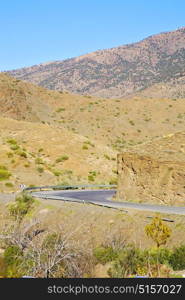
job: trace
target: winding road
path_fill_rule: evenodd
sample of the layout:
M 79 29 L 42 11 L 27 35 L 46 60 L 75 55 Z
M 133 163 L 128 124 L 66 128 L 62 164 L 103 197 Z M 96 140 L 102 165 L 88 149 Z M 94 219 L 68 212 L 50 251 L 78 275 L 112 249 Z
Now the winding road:
M 164 206 L 160 205 L 155 205 L 145 204 L 130 202 L 120 202 L 111 200 L 115 194 L 117 190 L 82 190 L 78 191 L 74 190 L 63 190 L 61 191 L 49 191 L 31 192 L 32 196 L 39 198 L 65 201 L 74 202 L 87 203 L 94 204 L 106 207 L 125 210 L 130 209 L 134 209 L 144 211 L 158 212 L 166 214 L 172 214 L 185 215 L 185 207 Z

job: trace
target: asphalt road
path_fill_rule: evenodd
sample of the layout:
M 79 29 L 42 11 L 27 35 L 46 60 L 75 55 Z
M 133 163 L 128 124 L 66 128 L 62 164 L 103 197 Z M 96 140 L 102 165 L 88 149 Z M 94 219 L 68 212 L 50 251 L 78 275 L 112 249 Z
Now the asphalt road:
M 112 196 L 116 193 L 116 190 L 84 190 L 80 191 L 72 190 L 68 191 L 50 191 L 32 192 L 31 194 L 36 197 L 40 198 L 57 200 L 73 202 L 89 203 L 103 206 L 112 208 L 125 210 L 130 209 L 134 209 L 144 211 L 158 212 L 166 214 L 172 214 L 185 215 L 185 207 L 163 206 L 159 205 L 155 205 L 143 204 L 131 202 L 119 202 L 111 200 Z

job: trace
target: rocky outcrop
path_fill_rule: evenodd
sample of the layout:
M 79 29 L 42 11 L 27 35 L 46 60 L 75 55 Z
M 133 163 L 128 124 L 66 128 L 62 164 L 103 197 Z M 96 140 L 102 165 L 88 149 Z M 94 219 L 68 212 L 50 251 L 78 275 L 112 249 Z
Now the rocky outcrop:
M 185 206 L 185 155 L 184 151 L 185 141 L 185 133 L 178 133 L 173 135 L 162 138 L 141 146 L 140 149 L 138 146 L 118 155 L 118 186 L 117 199 L 124 201 L 129 201 L 142 202 L 154 204 L 154 203 L 161 204 Z

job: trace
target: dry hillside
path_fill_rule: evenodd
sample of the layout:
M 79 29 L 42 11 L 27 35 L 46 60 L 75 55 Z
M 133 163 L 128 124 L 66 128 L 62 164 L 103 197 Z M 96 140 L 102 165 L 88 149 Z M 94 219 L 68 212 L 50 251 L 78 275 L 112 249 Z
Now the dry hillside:
M 143 97 L 148 98 L 160 98 L 177 99 L 181 99 L 185 98 L 185 76 L 181 76 L 181 77 L 176 79 L 172 79 L 165 83 L 159 83 L 152 85 L 152 86 L 132 95 L 132 97 L 135 96 Z
M 53 90 L 67 90 L 73 93 L 84 94 L 89 94 L 100 97 L 111 98 L 119 98 L 149 87 L 157 83 L 165 83 L 174 79 L 178 79 L 185 76 L 185 27 L 171 32 L 166 32 L 151 36 L 139 42 L 110 49 L 101 50 L 74 58 L 62 61 L 57 61 L 51 62 L 11 71 L 9 73 L 15 77 L 21 79 L 28 81 Z
M 1 180 L 1 189 L 11 189 L 13 184 L 15 188 L 21 182 L 28 184 L 52 184 L 64 182 L 77 183 L 87 182 L 98 183 L 115 183 L 117 175 L 116 157 L 117 153 L 135 145 L 140 146 L 154 138 L 184 130 L 185 116 L 184 99 L 172 99 L 148 98 L 136 96 L 131 99 L 102 99 L 94 97 L 77 95 L 48 90 L 10 77 L 1 73 L 0 78 L 1 123 L 0 121 L 1 140 L 0 157 L 1 173 L 8 171 L 13 175 Z
M 99 145 L 105 145 L 114 149 L 120 151 L 129 146 L 142 143 L 154 137 L 183 130 L 185 121 L 184 99 L 167 99 L 143 97 L 139 96 L 124 100 L 116 99 L 102 99 L 94 97 L 63 93 L 52 91 L 21 81 L 15 79 L 4 74 L 0 74 L 0 94 L 1 108 L 0 115 L 15 119 L 36 122 L 40 122 L 63 129 L 64 128 L 78 134 L 86 137 L 91 141 Z
M 116 153 L 108 147 L 99 145 L 93 144 L 86 138 L 71 132 L 65 129 L 59 129 L 45 124 L 33 123 L 22 121 L 18 121 L 6 118 L 0 118 L 0 191 L 8 191 L 17 190 L 20 183 L 31 185 L 69 184 L 98 183 L 108 183 L 116 180 Z M 108 161 L 106 155 L 111 158 Z

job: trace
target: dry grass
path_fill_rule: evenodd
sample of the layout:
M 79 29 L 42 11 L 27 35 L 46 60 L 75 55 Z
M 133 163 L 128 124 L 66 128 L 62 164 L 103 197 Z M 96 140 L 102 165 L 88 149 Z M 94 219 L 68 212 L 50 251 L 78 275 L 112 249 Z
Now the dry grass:
M 57 231 L 62 228 L 63 232 L 75 232 L 72 237 L 76 243 L 83 244 L 84 249 L 92 249 L 113 240 L 113 237 L 119 236 L 127 243 L 133 243 L 138 247 L 142 248 L 142 249 L 154 246 L 154 243 L 145 234 L 144 229 L 147 224 L 151 222 L 150 217 L 157 215 L 155 213 L 143 212 L 138 212 L 135 210 L 130 210 L 126 213 L 122 211 L 90 205 L 63 202 L 55 200 L 39 200 L 33 213 L 26 218 L 28 220 L 32 218 L 41 222 L 43 228 L 47 228 L 51 231 Z M 185 216 L 181 216 L 161 214 L 161 217 L 173 220 L 174 222 L 166 224 L 172 229 L 172 234 L 167 243 L 167 247 L 171 248 L 184 243 Z M 0 210 L 1 216 L 7 215 L 7 205 L 0 204 Z M 1 217 L 1 227 L 9 218 Z
M 20 121 L 4 118 L 0 118 L 0 165 L 5 166 L 12 176 L 7 180 L 0 181 L 0 191 L 7 191 L 16 190 L 20 183 L 39 185 L 58 184 L 63 182 L 70 183 L 87 183 L 90 172 L 95 171 L 94 183 L 108 183 L 115 175 L 112 170 L 116 169 L 116 161 L 105 159 L 105 154 L 111 157 L 116 157 L 115 151 L 105 146 L 101 145 L 90 146 L 86 151 L 82 149 L 84 143 L 88 141 L 85 137 L 73 133 L 65 129 L 60 129 L 47 125 Z M 62 156 L 69 158 L 57 163 L 56 159 Z M 7 186 L 8 182 L 13 184 L 15 187 Z

